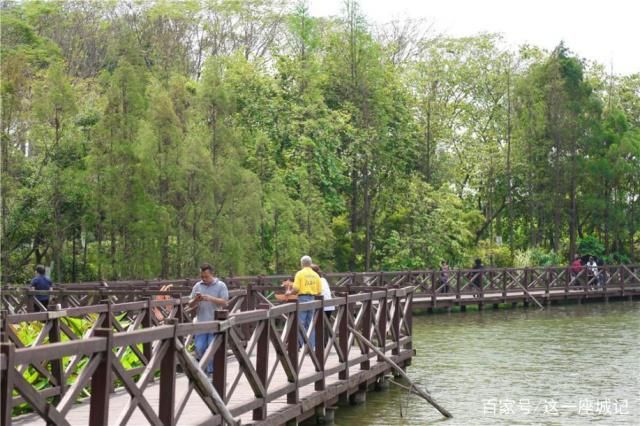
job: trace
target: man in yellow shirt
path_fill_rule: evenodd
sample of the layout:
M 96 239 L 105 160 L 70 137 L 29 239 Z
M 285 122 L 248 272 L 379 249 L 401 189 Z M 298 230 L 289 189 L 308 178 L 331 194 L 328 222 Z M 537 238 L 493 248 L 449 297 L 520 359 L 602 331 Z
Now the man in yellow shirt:
M 319 275 L 311 268 L 312 260 L 310 256 L 305 255 L 301 259 L 301 270 L 296 273 L 293 284 L 286 280 L 284 284 L 287 288 L 286 294 L 298 294 L 298 301 L 302 303 L 312 301 L 318 296 L 322 295 L 322 286 Z M 314 311 L 312 310 L 305 310 L 300 312 L 299 322 L 307 333 L 312 324 Z M 311 332 L 309 342 L 312 350 L 315 350 L 315 332 Z M 301 345 L 303 339 L 299 339 Z

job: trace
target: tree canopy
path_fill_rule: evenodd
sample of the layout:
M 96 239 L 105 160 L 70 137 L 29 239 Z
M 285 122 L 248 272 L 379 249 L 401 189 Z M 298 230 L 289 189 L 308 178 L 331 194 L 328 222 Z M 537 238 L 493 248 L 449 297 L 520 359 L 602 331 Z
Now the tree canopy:
M 610 263 L 638 260 L 640 209 L 640 74 L 614 75 L 597 63 L 580 58 L 561 42 L 550 52 L 528 45 L 512 51 L 498 34 L 483 34 L 461 38 L 430 34 L 425 23 L 416 19 L 376 26 L 368 22 L 357 0 L 346 0 L 342 17 L 312 18 L 304 1 L 265 0 L 163 1 L 146 2 L 113 0 L 102 2 L 52 1 L 4 1 L 1 5 L 1 146 L 2 282 L 24 282 L 37 262 L 52 266 L 55 281 L 189 276 L 204 260 L 213 263 L 220 275 L 292 272 L 302 254 L 309 254 L 327 270 L 376 270 L 431 268 L 444 259 L 454 266 L 470 266 L 471 258 L 482 257 L 485 264 L 502 266 L 565 262 L 580 250 L 596 251 Z

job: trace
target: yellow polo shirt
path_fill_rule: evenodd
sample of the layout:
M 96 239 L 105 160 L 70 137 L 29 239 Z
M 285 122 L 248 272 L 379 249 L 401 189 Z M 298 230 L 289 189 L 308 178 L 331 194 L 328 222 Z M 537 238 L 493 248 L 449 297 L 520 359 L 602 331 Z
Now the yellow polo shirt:
M 293 287 L 299 295 L 322 295 L 322 286 L 319 275 L 309 267 L 305 267 L 297 272 L 294 279 Z

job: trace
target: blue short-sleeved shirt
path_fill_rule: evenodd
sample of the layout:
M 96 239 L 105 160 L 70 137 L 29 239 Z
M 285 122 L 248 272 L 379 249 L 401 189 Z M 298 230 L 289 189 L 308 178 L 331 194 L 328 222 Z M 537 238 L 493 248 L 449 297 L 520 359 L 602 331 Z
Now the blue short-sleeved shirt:
M 37 277 L 33 278 L 31 282 L 31 286 L 36 290 L 41 290 L 46 291 L 51 289 L 52 285 L 52 281 L 44 275 L 38 275 Z M 49 302 L 49 295 L 36 295 L 36 298 L 41 302 Z
M 195 297 L 196 293 L 200 293 L 227 300 L 230 298 L 226 284 L 217 278 L 212 283 L 208 285 L 202 281 L 197 282 L 194 286 L 191 293 L 191 298 Z M 201 301 L 198 306 L 197 315 L 197 320 L 198 322 L 214 320 L 214 313 L 220 306 L 208 301 Z

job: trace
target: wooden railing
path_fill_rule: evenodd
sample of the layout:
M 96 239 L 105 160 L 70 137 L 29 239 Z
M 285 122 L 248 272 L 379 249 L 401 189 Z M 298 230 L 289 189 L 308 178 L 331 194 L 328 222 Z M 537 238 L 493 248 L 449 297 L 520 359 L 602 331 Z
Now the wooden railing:
M 283 397 L 290 408 L 300 406 L 299 388 L 313 384 L 316 393 L 325 391 L 327 378 L 333 377 L 345 382 L 356 369 L 369 370 L 375 354 L 355 338 L 349 326 L 361 333 L 383 352 L 397 359 L 408 360 L 413 353 L 411 304 L 414 288 L 385 289 L 370 287 L 351 290 L 356 294 L 345 293 L 329 301 L 320 300 L 304 303 L 287 303 L 277 306 L 262 302 L 253 310 L 217 311 L 217 321 L 191 324 L 183 299 L 157 300 L 79 307 L 58 311 L 11 315 L 3 312 L 0 356 L 2 425 L 11 425 L 11 412 L 18 404 L 25 403 L 45 421 L 59 425 L 71 424 L 69 417 L 74 404 L 84 391 L 90 392 L 89 425 L 108 424 L 110 394 L 118 383 L 130 394 L 129 402 L 121 410 L 117 425 L 132 421 L 132 414 L 137 407 L 150 424 L 178 424 L 194 390 L 212 414 L 210 425 L 251 413 L 254 420 L 266 420 L 269 404 Z M 218 333 L 199 362 L 194 361 L 188 350 L 193 334 Z M 37 337 L 33 342 L 23 342 L 14 330 L 19 324 L 37 324 L 42 327 Z M 159 373 L 160 403 L 155 408 L 144 391 Z M 311 330 L 304 330 L 299 323 L 300 312 L 315 310 Z M 177 367 L 188 378 L 189 383 L 182 395 L 176 393 Z M 201 369 L 211 358 L 214 363 L 213 392 Z M 72 329 L 71 318 L 82 318 L 91 324 L 82 335 Z M 37 377 L 45 380 L 46 386 L 38 389 L 24 375 L 29 366 Z M 124 362 L 124 352 L 134 353 L 140 363 L 137 367 Z M 335 306 L 335 315 L 329 320 L 322 312 L 323 306 Z M 315 333 L 316 347 L 309 345 L 310 333 Z M 243 306 L 240 296 L 236 296 L 237 307 Z M 300 337 L 304 342 L 298 351 Z M 246 390 L 239 391 L 244 382 Z
M 327 277 L 332 289 L 344 287 L 377 287 L 396 288 L 400 286 L 415 286 L 417 297 L 429 297 L 431 301 L 453 297 L 459 300 L 469 295 L 482 296 L 486 293 L 501 292 L 506 297 L 507 293 L 515 291 L 543 291 L 547 294 L 561 288 L 566 294 L 579 290 L 585 292 L 595 289 L 605 293 L 614 288 L 623 297 L 627 289 L 636 289 L 640 284 L 640 265 L 605 265 L 599 267 L 599 276 L 591 275 L 585 266 L 577 274 L 573 274 L 570 267 L 508 268 L 489 268 L 479 271 L 471 269 L 458 269 L 449 271 L 445 280 L 442 272 L 437 270 L 347 273 L 328 273 Z M 55 290 L 48 292 L 40 292 L 17 286 L 4 287 L 1 295 L 2 309 L 12 313 L 32 312 L 38 303 L 34 295 L 50 294 L 50 307 L 60 304 L 62 308 L 90 305 L 106 299 L 116 303 L 142 300 L 160 295 L 176 297 L 188 295 L 195 282 L 192 278 L 166 281 L 132 281 L 66 284 L 55 285 Z M 283 280 L 291 278 L 287 275 L 245 276 L 223 278 L 233 293 L 240 298 L 239 306 L 248 311 L 259 303 L 272 303 L 274 293 L 282 292 L 280 285 Z M 165 292 L 160 289 L 169 284 L 173 286 Z

